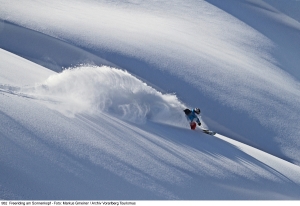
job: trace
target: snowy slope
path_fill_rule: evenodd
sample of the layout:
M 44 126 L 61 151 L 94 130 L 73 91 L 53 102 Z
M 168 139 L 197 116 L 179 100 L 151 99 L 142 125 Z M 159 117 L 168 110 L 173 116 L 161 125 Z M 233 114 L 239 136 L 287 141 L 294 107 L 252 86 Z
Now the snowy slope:
M 59 75 L 50 76 L 42 85 L 49 91 L 40 93 L 27 86 L 20 90 L 13 90 L 9 87 L 2 88 L 1 95 L 1 173 L 1 197 L 7 199 L 166 199 L 297 199 L 299 192 L 300 168 L 292 164 L 273 156 L 218 135 L 220 139 L 180 127 L 154 123 L 149 117 L 144 124 L 131 123 L 118 118 L 113 114 L 122 113 L 111 109 L 117 108 L 117 104 L 125 106 L 124 99 L 114 99 L 114 103 L 106 107 L 112 110 L 87 110 L 70 110 L 73 99 L 69 102 L 58 95 L 64 93 L 68 101 L 74 94 L 69 89 L 74 89 L 74 83 L 78 101 L 86 97 L 85 93 L 97 95 L 100 86 L 96 85 L 88 86 L 82 85 L 76 75 L 77 70 L 64 71 L 65 76 Z M 136 93 L 132 101 L 151 97 L 151 92 L 161 95 L 133 77 L 128 78 L 129 73 L 119 72 L 122 76 L 124 92 L 138 88 L 142 90 Z M 172 112 L 176 114 L 176 108 L 180 108 L 180 104 L 163 94 L 161 97 L 153 100 L 163 111 L 171 107 L 163 116 L 167 116 Z M 23 78 L 27 79 L 28 70 L 24 71 L 24 60 L 10 54 L 11 62 L 20 63 L 19 72 L 24 74 Z M 31 73 L 41 72 L 41 66 L 31 65 Z M 115 85 L 113 81 L 116 76 L 106 77 L 106 84 Z M 90 68 L 95 74 L 103 75 L 103 71 Z M 2 72 L 10 68 L 10 63 L 2 66 Z M 60 90 L 52 84 L 68 81 L 68 84 L 58 83 Z M 79 108 L 82 104 L 78 102 L 72 105 Z M 92 78 L 81 73 L 81 78 Z M 43 70 L 42 75 L 49 74 L 48 70 Z M 89 68 L 82 68 L 81 72 L 87 72 Z M 1 56 L 8 55 L 3 50 Z M 70 116 L 70 112 L 74 112 L 75 116 Z M 140 107 L 146 105 L 139 103 Z M 101 100 L 102 96 L 95 99 Z M 96 104 L 91 101 L 91 106 Z M 34 88 L 40 88 L 39 84 Z M 80 87 L 86 88 L 81 91 Z M 152 108 L 156 105 L 151 103 Z
M 227 4 L 216 1 L 175 1 L 171 3 L 154 1 L 49 1 L 0 1 L 0 58 L 0 120 L 1 155 L 0 198 L 7 199 L 299 199 L 300 190 L 299 145 L 299 131 L 295 129 L 299 122 L 299 74 L 297 70 L 299 47 L 299 23 L 292 15 L 288 16 L 262 1 L 231 1 Z M 219 132 L 214 138 L 197 131 L 190 131 L 181 110 L 185 105 L 201 107 L 203 124 Z M 58 73 L 62 68 L 83 63 L 79 67 Z
M 299 144 L 297 127 L 299 120 L 297 113 L 299 109 L 299 89 L 297 68 L 299 64 L 299 37 L 299 22 L 284 14 L 260 0 L 242 1 L 233 0 L 228 4 L 217 1 L 177 1 L 173 3 L 152 1 L 67 1 L 61 2 L 25 1 L 21 3 L 3 1 L 0 14 L 3 21 L 4 38 L 13 36 L 6 24 L 13 23 L 44 34 L 36 39 L 44 49 L 42 57 L 33 51 L 42 49 L 29 48 L 18 53 L 18 43 L 9 45 L 5 39 L 1 45 L 7 50 L 17 54 L 23 53 L 25 58 L 36 59 L 43 65 L 56 65 L 48 68 L 58 71 L 59 65 L 65 67 L 79 63 L 78 58 L 84 63 L 104 64 L 101 59 L 105 59 L 107 65 L 117 65 L 163 91 L 175 92 L 181 100 L 192 106 L 197 106 L 203 109 L 207 121 L 211 120 L 215 130 L 292 162 L 299 164 Z M 71 54 L 67 52 L 61 53 L 61 41 L 70 44 L 69 51 L 74 44 L 79 50 Z M 8 42 L 28 42 L 27 36 L 17 35 Z M 53 46 L 61 58 L 48 51 L 49 45 Z M 60 40 L 59 43 L 52 43 L 45 35 Z M 101 58 L 89 58 L 91 53 Z

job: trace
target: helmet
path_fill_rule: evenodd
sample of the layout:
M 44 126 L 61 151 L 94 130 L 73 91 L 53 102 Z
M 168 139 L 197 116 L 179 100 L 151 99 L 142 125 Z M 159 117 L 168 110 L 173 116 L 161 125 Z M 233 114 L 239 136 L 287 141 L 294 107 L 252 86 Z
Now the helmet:
M 195 113 L 200 114 L 200 109 L 198 108 L 196 108 L 194 109 Z

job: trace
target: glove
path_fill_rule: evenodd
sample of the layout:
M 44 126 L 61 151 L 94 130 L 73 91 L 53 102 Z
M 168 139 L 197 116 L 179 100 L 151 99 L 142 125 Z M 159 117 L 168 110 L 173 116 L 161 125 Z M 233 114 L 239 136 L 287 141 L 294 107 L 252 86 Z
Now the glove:
M 201 126 L 201 123 L 199 121 L 198 126 Z

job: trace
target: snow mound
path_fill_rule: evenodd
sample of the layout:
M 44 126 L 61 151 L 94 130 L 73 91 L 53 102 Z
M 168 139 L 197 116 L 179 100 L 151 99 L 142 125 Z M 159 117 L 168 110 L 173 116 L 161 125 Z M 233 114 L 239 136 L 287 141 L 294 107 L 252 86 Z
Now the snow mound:
M 95 66 L 81 66 L 74 68 L 70 68 L 60 73 L 52 75 L 42 84 L 38 84 L 34 87 L 22 89 L 22 93 L 28 93 L 35 98 L 43 100 L 50 106 L 69 116 L 75 115 L 79 113 L 86 113 L 93 114 L 99 111 L 111 114 L 135 123 L 144 123 L 148 120 L 179 126 L 186 124 L 186 120 L 182 110 L 185 107 L 174 94 L 163 94 L 130 74 L 126 71 L 106 66 L 97 67 Z

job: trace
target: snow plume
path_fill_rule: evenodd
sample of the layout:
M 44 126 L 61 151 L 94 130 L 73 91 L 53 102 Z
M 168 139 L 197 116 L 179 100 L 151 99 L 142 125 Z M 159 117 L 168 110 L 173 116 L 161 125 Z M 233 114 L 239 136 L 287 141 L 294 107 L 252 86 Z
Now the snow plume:
M 108 113 L 126 120 L 137 123 L 145 123 L 146 120 L 165 123 L 179 126 L 186 121 L 182 110 L 185 106 L 177 99 L 176 95 L 170 94 L 162 94 L 127 72 L 122 70 L 105 66 L 100 67 L 90 66 L 80 66 L 82 67 L 72 68 L 65 70 L 61 73 L 50 76 L 43 84 L 36 85 L 32 94 L 38 98 L 45 100 L 49 106 L 58 110 L 69 116 L 72 116 L 79 113 L 88 113 L 92 114 L 98 111 Z

